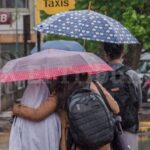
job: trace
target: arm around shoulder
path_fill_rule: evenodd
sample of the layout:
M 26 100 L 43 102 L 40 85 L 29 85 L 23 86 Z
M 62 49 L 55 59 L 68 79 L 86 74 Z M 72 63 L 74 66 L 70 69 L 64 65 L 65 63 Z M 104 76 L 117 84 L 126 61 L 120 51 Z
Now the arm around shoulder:
M 14 115 L 25 118 L 29 120 L 36 121 L 40 121 L 44 119 L 50 115 L 54 112 L 56 111 L 57 105 L 57 100 L 55 96 L 51 96 L 53 97 L 50 97 L 45 101 L 42 103 L 41 104 L 38 108 L 32 108 L 22 105 L 15 105 L 13 109 L 13 111 Z

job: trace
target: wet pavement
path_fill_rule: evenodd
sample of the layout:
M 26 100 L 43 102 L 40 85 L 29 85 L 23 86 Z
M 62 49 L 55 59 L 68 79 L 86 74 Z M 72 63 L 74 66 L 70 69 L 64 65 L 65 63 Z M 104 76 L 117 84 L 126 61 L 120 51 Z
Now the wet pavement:
M 139 150 L 150 150 L 150 136 L 146 135 L 142 136 L 140 138 L 139 146 Z
M 2 132 L 0 132 L 0 150 L 8 150 L 9 135 L 9 130 Z M 150 150 L 150 137 L 148 137 L 144 135 L 145 136 L 140 137 L 139 148 L 139 150 Z
M 11 126 L 10 125 L 9 119 L 11 118 L 11 112 L 9 111 L 5 112 L 0 114 L 0 150 L 8 150 L 9 137 L 10 129 Z
M 10 113 L 8 113 L 4 115 L 4 119 L 2 115 L 2 118 L 0 114 L 0 150 L 8 150 L 9 137 L 10 129 L 11 126 L 9 122 L 10 116 L 11 116 Z M 143 133 L 141 134 L 139 144 L 139 150 L 150 150 L 150 127 L 148 131 L 149 132 L 144 133 L 146 134 Z
M 8 150 L 8 142 L 9 136 L 9 132 L 5 132 L 7 131 L 4 132 L 0 132 L 0 150 Z

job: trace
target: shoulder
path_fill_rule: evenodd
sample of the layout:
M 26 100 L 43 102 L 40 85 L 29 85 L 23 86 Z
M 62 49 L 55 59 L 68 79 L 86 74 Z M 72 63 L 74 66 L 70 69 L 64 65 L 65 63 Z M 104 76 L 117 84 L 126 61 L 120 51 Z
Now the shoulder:
M 136 71 L 129 69 L 131 70 L 129 70 L 125 73 L 132 79 L 139 79 L 139 77 Z
M 141 81 L 136 71 L 132 70 L 128 70 L 126 73 L 130 78 L 135 87 L 139 87 L 140 84 L 141 86 Z

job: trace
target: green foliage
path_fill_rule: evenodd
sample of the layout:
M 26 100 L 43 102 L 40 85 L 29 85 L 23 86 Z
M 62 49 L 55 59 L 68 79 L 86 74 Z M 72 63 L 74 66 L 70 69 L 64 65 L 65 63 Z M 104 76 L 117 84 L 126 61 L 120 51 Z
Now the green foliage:
M 126 27 L 127 27 L 129 31 L 135 35 L 135 36 L 141 43 L 144 47 L 144 48 L 149 49 L 150 47 L 150 29 L 149 25 L 150 21 L 150 5 L 149 0 L 107 0 L 91 0 L 92 4 L 92 8 L 91 9 L 109 16 L 119 21 Z M 90 0 L 77 0 L 77 9 L 86 9 L 88 8 L 88 4 Z
M 137 11 L 135 10 L 132 9 L 134 8 L 129 7 L 125 13 L 123 15 L 123 24 L 130 30 L 131 30 L 134 35 L 136 35 L 136 36 L 146 49 L 149 48 L 150 48 L 150 29 L 148 23 L 150 23 L 150 14 L 149 16 L 147 15 L 137 13 Z

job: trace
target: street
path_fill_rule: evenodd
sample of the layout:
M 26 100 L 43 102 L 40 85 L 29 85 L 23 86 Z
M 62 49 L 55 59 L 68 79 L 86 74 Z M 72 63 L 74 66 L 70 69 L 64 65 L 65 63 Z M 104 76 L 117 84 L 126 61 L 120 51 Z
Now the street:
M 8 130 L 6 133 L 6 131 L 4 132 L 0 132 L 0 150 L 8 150 L 8 144 L 9 134 Z
M 10 129 L 10 125 L 8 121 L 0 121 L 0 150 L 8 150 L 9 136 Z M 150 139 L 148 135 L 146 134 L 142 134 L 142 136 L 140 136 L 139 149 L 140 150 L 149 150 L 150 144 Z

